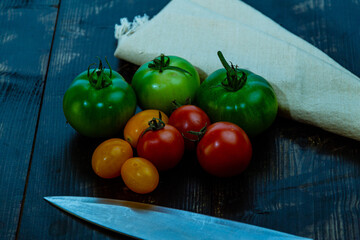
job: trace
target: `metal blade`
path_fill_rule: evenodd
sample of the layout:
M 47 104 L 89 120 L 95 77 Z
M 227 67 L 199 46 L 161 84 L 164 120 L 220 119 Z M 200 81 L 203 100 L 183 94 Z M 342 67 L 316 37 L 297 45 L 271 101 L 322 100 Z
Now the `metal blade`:
M 269 240 L 306 239 L 304 238 L 295 236 L 251 225 L 209 216 L 186 211 L 168 208 L 154 205 L 135 202 L 100 198 L 63 196 L 44 197 L 44 199 L 63 210 L 82 219 L 110 230 L 134 237 L 144 239 L 154 239 L 158 240 L 165 239 L 206 239 Z

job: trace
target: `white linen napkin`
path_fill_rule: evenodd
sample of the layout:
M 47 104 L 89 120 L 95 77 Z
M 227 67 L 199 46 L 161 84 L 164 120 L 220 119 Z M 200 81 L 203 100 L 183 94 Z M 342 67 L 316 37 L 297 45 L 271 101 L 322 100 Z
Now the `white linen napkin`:
M 289 32 L 276 23 L 253 8 L 238 0 L 172 0 L 164 9 L 150 20 L 146 16 L 136 17 L 132 23 L 123 18 L 120 25 L 115 25 L 115 36 L 118 40 L 115 56 L 133 63 L 139 65 L 151 60 L 162 53 L 169 55 L 175 55 L 185 58 L 198 68 L 200 75 L 203 77 L 222 67 L 216 53 L 220 49 L 228 61 L 262 76 L 269 81 L 274 88 L 278 98 L 280 115 L 291 118 L 297 121 L 316 126 L 337 134 L 358 140 L 360 140 L 360 79 L 337 63 L 324 53 L 307 42 Z

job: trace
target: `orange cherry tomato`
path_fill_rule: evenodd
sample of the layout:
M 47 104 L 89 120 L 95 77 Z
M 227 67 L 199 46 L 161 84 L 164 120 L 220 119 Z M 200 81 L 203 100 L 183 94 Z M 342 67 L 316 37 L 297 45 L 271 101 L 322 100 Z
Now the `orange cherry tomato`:
M 142 133 L 143 131 L 149 127 L 148 122 L 154 118 L 159 118 L 159 111 L 161 114 L 161 118 L 164 123 L 168 123 L 168 119 L 169 120 L 167 115 L 161 111 L 152 109 L 148 109 L 150 110 L 145 110 L 138 113 L 131 118 L 127 123 L 124 129 L 124 139 L 130 143 L 132 147 L 136 148 L 139 137 Z
M 92 156 L 92 167 L 95 173 L 99 176 L 103 178 L 113 178 L 117 177 L 121 175 L 121 168 L 124 162 L 129 158 L 133 157 L 133 151 L 131 145 L 123 139 L 115 138 L 107 140 L 100 144 L 95 150 Z
M 149 193 L 156 189 L 158 185 L 159 181 L 159 174 L 155 166 L 149 161 L 143 158 L 138 157 L 134 157 L 127 160 L 123 165 L 121 171 L 121 175 L 124 182 L 127 187 L 131 190 L 135 192 L 140 194 L 144 194 Z

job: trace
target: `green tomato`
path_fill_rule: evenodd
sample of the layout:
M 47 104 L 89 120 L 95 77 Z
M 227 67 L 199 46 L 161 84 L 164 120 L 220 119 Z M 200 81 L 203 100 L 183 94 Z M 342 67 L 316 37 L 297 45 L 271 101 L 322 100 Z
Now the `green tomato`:
M 166 56 L 162 55 L 142 65 L 135 73 L 132 80 L 132 85 L 136 93 L 139 106 L 143 109 L 155 109 L 160 110 L 167 114 L 170 114 L 174 107 L 173 102 L 175 99 L 178 104 L 184 104 L 189 100 L 193 100 L 197 89 L 200 85 L 200 81 L 198 73 L 191 63 L 182 58 L 174 56 Z
M 212 122 L 225 121 L 234 123 L 241 127 L 249 136 L 256 136 L 271 126 L 277 115 L 278 107 L 277 99 L 274 91 L 270 83 L 260 76 L 253 73 L 247 70 L 240 69 L 232 65 L 227 64 L 221 52 L 218 52 L 219 57 L 225 68 L 216 71 L 209 75 L 201 85 L 196 94 L 196 104 L 206 112 L 210 118 Z
M 124 79 L 120 74 L 110 69 L 104 69 L 100 59 L 99 67 L 94 69 L 89 69 L 81 73 L 75 78 L 66 92 L 63 99 L 63 109 L 66 119 L 73 128 L 81 134 L 90 137 L 107 137 L 112 136 L 118 133 L 122 130 L 126 123 L 134 114 L 136 107 L 136 96 L 132 88 Z

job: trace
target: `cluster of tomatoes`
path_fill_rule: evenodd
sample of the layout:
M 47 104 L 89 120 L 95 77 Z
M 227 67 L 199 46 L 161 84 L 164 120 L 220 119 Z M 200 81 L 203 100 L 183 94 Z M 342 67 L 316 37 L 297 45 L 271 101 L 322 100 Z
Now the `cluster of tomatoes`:
M 174 168 L 181 160 L 185 151 L 196 151 L 198 161 L 205 171 L 218 177 L 227 177 L 236 175 L 245 170 L 249 163 L 252 155 L 252 149 L 250 141 L 246 133 L 235 124 L 227 122 L 217 122 L 212 125 L 206 113 L 195 105 L 185 105 L 176 109 L 169 117 L 161 111 L 151 109 L 142 111 L 134 115 L 127 123 L 124 129 L 124 136 L 125 140 L 117 138 L 109 139 L 98 146 L 94 152 L 92 159 L 92 167 L 96 174 L 104 178 L 113 178 L 121 175 L 128 188 L 138 193 L 147 193 L 152 191 L 157 187 L 159 180 L 159 171 L 165 171 Z M 133 157 L 133 148 L 137 151 L 137 157 Z
M 203 169 L 214 176 L 227 177 L 236 175 L 244 171 L 250 162 L 252 154 L 252 147 L 248 136 L 254 137 L 269 127 L 276 117 L 278 105 L 275 94 L 270 84 L 263 78 L 247 70 L 238 68 L 226 62 L 221 52 L 217 52 L 224 67 L 210 74 L 201 84 L 198 73 L 191 63 L 180 57 L 162 55 L 142 65 L 134 75 L 130 86 L 115 70 L 103 68 L 101 61 L 98 68 L 85 71 L 76 77 L 65 94 L 63 101 L 64 114 L 71 126 L 83 135 L 91 137 L 108 137 L 123 131 L 124 138 L 112 138 L 99 145 L 93 153 L 92 166 L 96 174 L 104 178 L 122 177 L 126 185 L 136 193 L 149 193 L 157 187 L 159 180 L 159 171 L 165 171 L 174 168 L 181 160 L 185 151 L 195 151 L 198 160 Z M 136 105 L 145 110 L 135 114 Z M 195 99 L 195 104 L 188 103 L 189 99 Z M 178 108 L 173 110 L 176 103 Z

